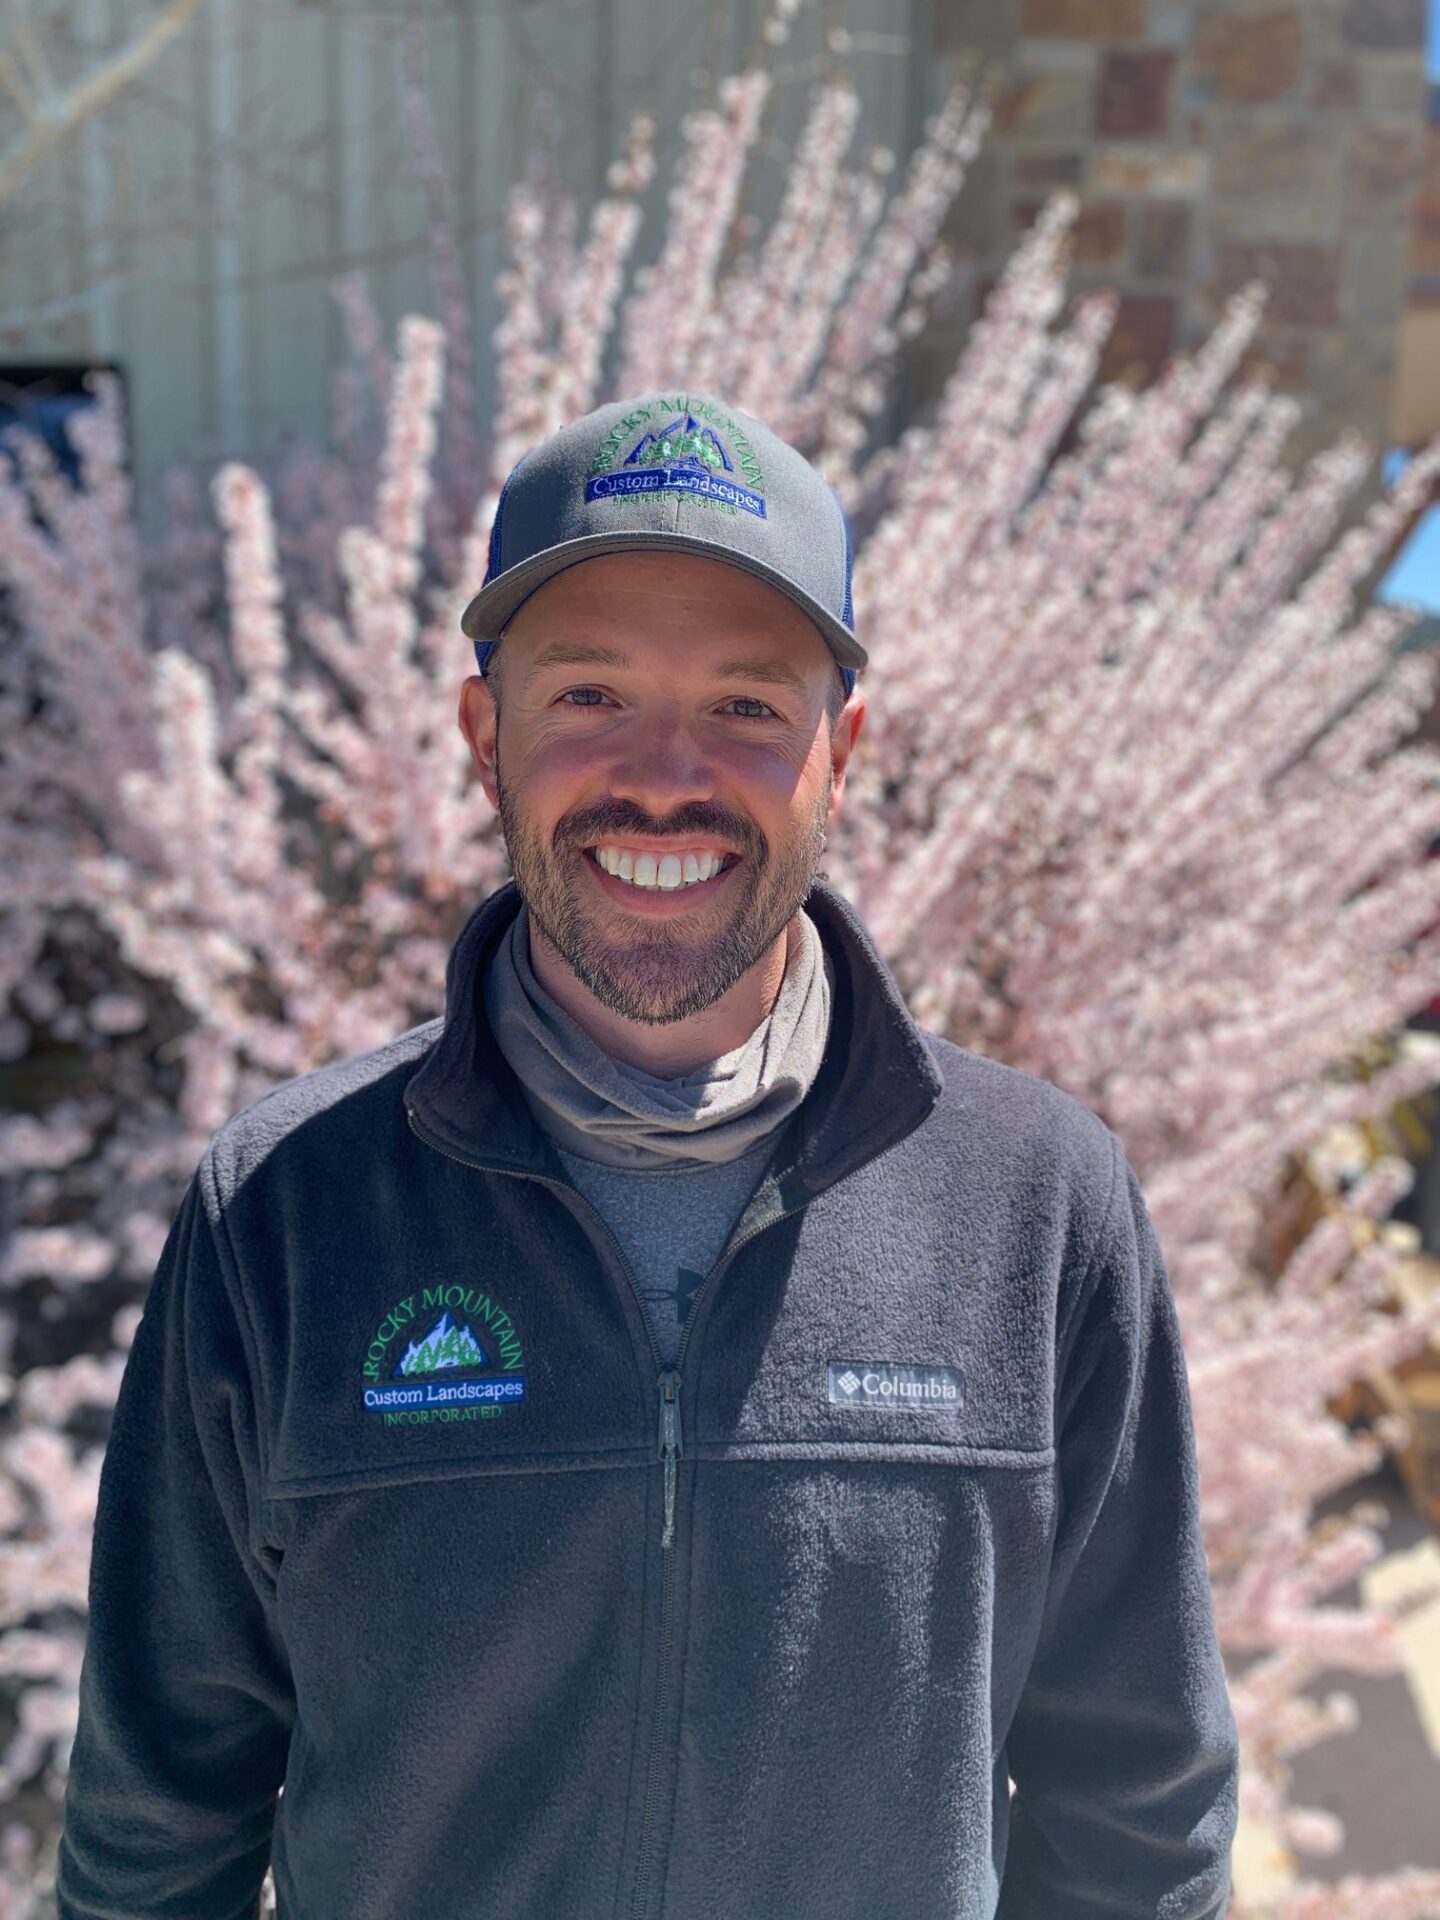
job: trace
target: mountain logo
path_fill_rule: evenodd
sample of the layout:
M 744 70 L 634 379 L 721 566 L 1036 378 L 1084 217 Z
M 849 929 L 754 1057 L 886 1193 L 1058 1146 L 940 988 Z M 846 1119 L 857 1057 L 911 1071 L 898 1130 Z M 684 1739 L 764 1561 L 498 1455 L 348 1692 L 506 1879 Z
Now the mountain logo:
M 363 1410 L 380 1416 L 387 1426 L 439 1423 L 496 1417 L 525 1398 L 524 1353 L 510 1314 L 483 1289 L 455 1284 L 425 1287 L 394 1303 L 379 1323 L 361 1364 Z
M 688 413 L 682 418 L 678 417 L 656 433 L 646 432 L 625 459 L 625 466 L 638 465 L 653 447 L 655 462 L 669 465 L 687 465 L 701 469 L 734 471 L 733 464 L 713 429 L 701 427 L 693 415 Z
M 412 1340 L 405 1353 L 393 1370 L 392 1377 L 432 1373 L 450 1367 L 482 1367 L 489 1364 L 489 1359 L 466 1323 L 453 1324 L 447 1308 L 420 1344 Z
M 683 493 L 705 507 L 728 513 L 745 512 L 762 519 L 767 517 L 763 475 L 752 445 L 738 422 L 714 405 L 697 397 L 683 395 L 637 403 L 611 430 L 597 450 L 585 479 L 584 498 L 587 504 L 644 493 Z

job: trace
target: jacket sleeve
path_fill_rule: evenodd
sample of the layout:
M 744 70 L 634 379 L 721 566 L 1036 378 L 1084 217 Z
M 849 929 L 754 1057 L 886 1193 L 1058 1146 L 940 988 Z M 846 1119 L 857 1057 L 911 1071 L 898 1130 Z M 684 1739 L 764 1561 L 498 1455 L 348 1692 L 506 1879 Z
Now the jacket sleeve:
M 1188 1378 L 1172 1290 L 1138 1180 L 1114 1135 L 1115 1172 L 1108 1217 L 1067 1323 L 1078 1331 L 1061 1366 L 1056 1422 L 1060 1508 L 1040 1637 L 1007 1741 L 1009 1770 L 1014 1782 L 1009 1846 L 995 1920 L 1221 1920 L 1228 1906 L 1232 1846 L 1238 1817 L 1239 1743 L 1216 1634 L 1199 1513 L 1199 1483 Z
M 274 1618 L 276 1553 L 265 1548 L 257 1523 L 260 1487 L 254 1406 L 237 1311 L 211 1220 L 218 1216 L 207 1164 L 196 1175 L 168 1238 L 127 1358 L 100 1476 L 89 1580 L 89 1621 L 57 1862 L 58 1920 L 250 1920 L 256 1915 L 294 1715 L 290 1676 Z

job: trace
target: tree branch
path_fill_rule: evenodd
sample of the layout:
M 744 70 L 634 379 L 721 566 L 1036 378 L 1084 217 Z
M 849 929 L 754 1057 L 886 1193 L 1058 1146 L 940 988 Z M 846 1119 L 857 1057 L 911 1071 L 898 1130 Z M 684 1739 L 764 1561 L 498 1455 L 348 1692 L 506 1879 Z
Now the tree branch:
M 32 126 L 0 160 L 0 206 L 5 205 L 25 178 L 63 135 L 67 134 L 124 88 L 192 18 L 201 0 L 173 0 L 113 61 L 60 96 L 51 91 L 42 112 L 32 111 Z M 29 56 L 43 80 L 49 77 L 24 14 L 15 10 L 15 26 L 23 47 L 29 40 Z M 7 71 L 6 84 L 15 76 Z

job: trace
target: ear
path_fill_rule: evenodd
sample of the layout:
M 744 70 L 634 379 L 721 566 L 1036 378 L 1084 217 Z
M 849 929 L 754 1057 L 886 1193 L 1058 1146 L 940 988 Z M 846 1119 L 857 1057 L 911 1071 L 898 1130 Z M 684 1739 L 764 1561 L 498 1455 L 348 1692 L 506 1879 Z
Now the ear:
M 826 827 L 832 826 L 839 812 L 844 790 L 847 764 L 862 727 L 866 710 L 864 694 L 857 683 L 834 722 L 831 746 L 831 795 Z
M 492 805 L 498 807 L 499 793 L 495 769 L 498 716 L 491 687 L 483 676 L 474 674 L 466 678 L 461 688 L 458 719 L 460 728 L 478 769 L 483 788 Z

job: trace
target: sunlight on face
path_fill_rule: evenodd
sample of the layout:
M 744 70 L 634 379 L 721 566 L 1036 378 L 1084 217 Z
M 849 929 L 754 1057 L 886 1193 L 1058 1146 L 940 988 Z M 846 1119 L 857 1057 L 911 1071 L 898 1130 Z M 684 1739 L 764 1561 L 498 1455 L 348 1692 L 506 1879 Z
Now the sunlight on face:
M 801 609 L 767 583 L 720 561 L 644 550 L 597 556 L 551 578 L 518 609 L 497 652 L 503 686 L 495 765 L 499 809 L 514 877 L 535 921 L 586 987 L 616 1015 L 652 1024 L 680 1021 L 709 1007 L 769 951 L 803 903 L 821 858 L 832 791 L 831 729 L 825 713 L 838 669 L 822 635 Z M 664 853 L 711 848 L 739 856 L 728 871 L 693 887 L 646 893 L 601 868 L 595 847 Z

